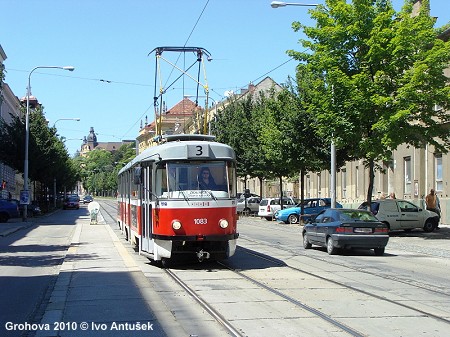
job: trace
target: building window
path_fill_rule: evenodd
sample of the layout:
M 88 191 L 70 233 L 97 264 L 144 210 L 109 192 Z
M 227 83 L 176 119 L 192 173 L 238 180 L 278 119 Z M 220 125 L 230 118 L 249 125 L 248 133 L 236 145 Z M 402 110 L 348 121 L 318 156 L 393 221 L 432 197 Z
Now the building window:
M 342 169 L 341 172 L 341 182 L 342 194 L 342 198 L 345 199 L 347 198 L 347 174 L 346 169 Z
M 411 192 L 412 181 L 411 170 L 411 157 L 404 157 L 404 193 L 406 194 L 410 194 Z
M 442 155 L 440 154 L 435 154 L 435 190 L 438 191 L 442 192 L 443 188 L 443 175 L 442 170 L 443 172 L 442 163 Z

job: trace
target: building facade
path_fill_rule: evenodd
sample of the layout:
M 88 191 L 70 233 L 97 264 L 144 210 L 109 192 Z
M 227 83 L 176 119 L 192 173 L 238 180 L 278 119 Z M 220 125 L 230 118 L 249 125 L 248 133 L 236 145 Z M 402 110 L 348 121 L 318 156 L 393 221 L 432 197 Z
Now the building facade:
M 0 161 L 0 199 L 5 199 L 10 198 L 19 199 L 21 190 L 23 189 L 24 183 L 22 174 L 18 173 L 13 169 Z M 0 89 L 0 117 L 1 115 L 0 123 L 11 123 L 13 116 L 23 117 L 21 112 L 19 99 L 16 97 L 7 83 L 1 82 Z M 3 67 L 3 63 L 7 57 L 1 45 L 0 46 L 0 67 Z
M 159 134 L 164 135 L 187 133 L 197 133 L 191 130 L 191 125 L 197 125 L 196 121 L 199 121 L 204 112 L 204 109 L 186 97 L 168 110 L 164 109 L 161 114 L 156 116 L 156 120 L 149 124 L 147 122 L 147 116 L 144 123 L 141 122 L 141 126 L 137 140 L 138 154 L 157 143 L 154 138 Z
M 80 156 L 86 156 L 87 153 L 96 149 L 103 149 L 110 152 L 114 152 L 118 150 L 122 145 L 129 144 L 134 144 L 136 140 L 123 140 L 119 142 L 97 142 L 97 136 L 94 130 L 94 127 L 90 127 L 90 130 L 88 135 L 84 137 L 81 147 L 80 152 Z

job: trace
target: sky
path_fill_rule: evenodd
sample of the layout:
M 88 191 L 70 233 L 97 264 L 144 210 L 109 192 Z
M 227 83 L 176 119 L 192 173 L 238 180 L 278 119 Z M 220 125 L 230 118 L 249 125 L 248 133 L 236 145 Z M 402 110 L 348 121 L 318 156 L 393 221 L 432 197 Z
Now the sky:
M 211 55 L 213 61 L 205 62 L 206 80 L 202 70 L 200 83 L 208 85 L 210 102 L 220 102 L 228 91 L 239 92 L 250 83 L 256 84 L 268 75 L 279 83 L 285 82 L 289 76 L 294 77 L 296 63 L 287 56 L 286 50 L 304 50 L 298 42 L 304 35 L 291 29 L 291 22 L 296 21 L 313 26 L 314 22 L 309 19 L 308 7 L 290 6 L 275 9 L 270 6 L 271 0 L 23 0 L 0 0 L 0 12 L 1 22 L 0 43 L 7 56 L 5 81 L 19 98 L 26 96 L 29 75 L 32 69 L 43 66 L 72 66 L 76 69 L 72 72 L 56 69 L 36 69 L 31 76 L 31 92 L 41 103 L 50 126 L 55 124 L 59 135 L 66 138 L 66 146 L 71 157 L 80 147 L 83 139 L 93 126 L 99 142 L 112 142 L 137 138 L 141 123 L 147 117 L 150 123 L 154 118 L 155 53 L 151 53 L 154 48 L 164 46 L 189 46 L 205 48 Z M 163 96 L 168 109 L 187 96 L 195 95 L 197 89 L 195 81 L 185 77 L 172 85 Z M 436 28 L 450 22 L 449 0 L 431 0 L 431 15 L 437 17 Z M 160 82 L 167 87 L 180 75 L 166 63 L 162 61 Z M 191 53 L 182 58 L 178 53 L 163 53 L 163 57 L 183 68 L 190 66 L 194 62 Z M 394 8 L 400 10 L 404 0 L 393 0 Z M 204 92 L 200 86 L 199 105 L 204 106 Z M 303 3 L 324 3 L 324 0 L 304 0 Z M 196 69 L 191 75 L 197 76 Z

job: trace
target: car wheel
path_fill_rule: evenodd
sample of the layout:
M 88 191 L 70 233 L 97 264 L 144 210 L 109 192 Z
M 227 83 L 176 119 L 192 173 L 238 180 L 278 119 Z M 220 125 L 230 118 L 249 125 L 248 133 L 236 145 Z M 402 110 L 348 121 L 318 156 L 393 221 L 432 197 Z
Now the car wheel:
M 0 214 L 0 223 L 6 223 L 8 220 L 8 215 L 6 214 Z
M 426 232 L 432 232 L 435 228 L 435 224 L 429 220 L 427 220 L 424 225 L 423 230 Z
M 248 216 L 250 214 L 251 210 L 249 208 L 245 208 L 242 213 L 244 214 L 242 215 Z
M 264 218 L 268 221 L 272 221 L 273 218 L 271 217 L 266 217 Z
M 303 245 L 304 249 L 308 249 L 312 248 L 312 244 L 310 243 L 306 232 L 304 233 L 303 234 Z
M 337 253 L 337 249 L 338 248 L 334 247 L 334 242 L 331 236 L 327 239 L 327 244 L 326 249 L 327 247 L 327 252 L 329 255 L 333 255 Z
M 376 256 L 380 256 L 384 255 L 385 250 L 384 246 L 383 248 L 374 248 L 374 251 Z
M 292 214 L 288 216 L 288 223 L 295 224 L 297 224 L 299 219 L 297 215 L 296 214 Z

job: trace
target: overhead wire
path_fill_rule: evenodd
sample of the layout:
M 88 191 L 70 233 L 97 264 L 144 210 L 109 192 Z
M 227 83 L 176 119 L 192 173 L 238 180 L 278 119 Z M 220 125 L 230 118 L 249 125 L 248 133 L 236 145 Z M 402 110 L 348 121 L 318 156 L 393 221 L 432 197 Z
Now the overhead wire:
M 64 75 L 52 73 L 39 72 L 49 76 L 56 76 L 91 81 L 96 81 L 111 84 L 116 84 L 137 86 L 148 87 L 154 87 L 154 85 L 148 84 L 137 83 L 104 79 L 100 78 L 95 78 L 75 76 Z M 264 77 L 293 60 L 293 58 L 291 58 L 286 61 L 268 71 L 262 75 L 252 81 L 255 82 Z M 149 110 L 152 106 L 151 104 L 139 117 L 133 125 L 123 134 L 122 138 L 126 136 L 137 124 Z M 30 71 L 26 70 L 23 70 L 5 67 L 5 70 L 10 71 L 15 71 L 27 73 Z M 210 88 L 210 90 L 216 94 L 221 98 L 224 97 L 214 89 Z M 182 89 L 184 94 L 184 85 L 182 88 L 173 87 L 172 90 Z M 194 30 L 194 28 L 189 35 L 188 39 L 186 40 L 185 45 L 186 45 L 188 41 Z M 201 14 L 203 14 L 207 4 L 210 2 L 208 0 Z M 196 26 L 200 19 L 199 17 L 195 25 Z M 243 88 L 247 85 L 244 85 L 237 88 Z M 221 88 L 224 89 L 230 89 L 228 88 Z

